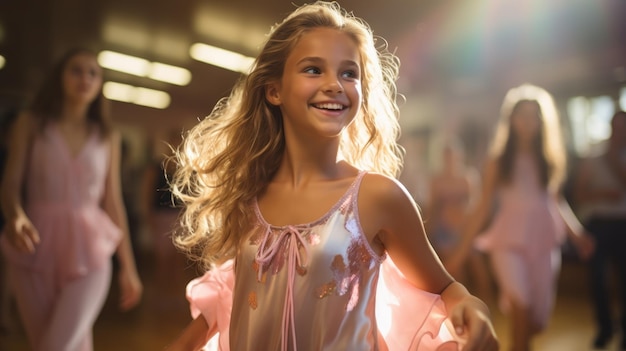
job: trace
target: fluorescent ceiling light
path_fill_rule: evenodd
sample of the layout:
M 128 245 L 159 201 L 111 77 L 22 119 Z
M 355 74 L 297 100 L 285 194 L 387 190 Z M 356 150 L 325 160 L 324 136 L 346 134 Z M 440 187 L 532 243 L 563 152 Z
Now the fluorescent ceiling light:
M 170 97 L 168 93 L 161 91 L 145 88 L 139 87 L 135 89 L 135 96 L 134 103 L 140 105 L 163 109 L 169 106 L 170 102 Z
M 157 62 L 153 62 L 151 65 L 148 77 L 152 79 L 170 83 L 182 86 L 186 85 L 190 82 L 191 78 L 191 74 L 189 70 L 182 68 L 178 67 Z
M 203 62 L 233 71 L 240 72 L 245 74 L 249 73 L 254 61 L 254 58 L 213 46 L 201 43 L 191 45 L 190 52 L 191 57 L 199 61 Z
M 164 109 L 168 107 L 171 101 L 170 95 L 165 92 L 141 87 L 137 87 L 125 84 L 110 81 L 103 84 L 103 94 L 107 99 L 125 102 L 160 109 Z
M 144 59 L 110 51 L 104 50 L 99 53 L 98 58 L 98 62 L 102 67 L 138 76 L 145 77 L 149 71 L 150 66 L 150 62 Z
M 156 62 L 151 62 L 142 58 L 123 54 L 106 50 L 99 52 L 98 61 L 101 66 L 105 68 L 122 72 L 142 77 L 147 77 L 151 79 L 182 86 L 187 85 L 191 79 L 191 74 L 189 70 L 179 67 Z

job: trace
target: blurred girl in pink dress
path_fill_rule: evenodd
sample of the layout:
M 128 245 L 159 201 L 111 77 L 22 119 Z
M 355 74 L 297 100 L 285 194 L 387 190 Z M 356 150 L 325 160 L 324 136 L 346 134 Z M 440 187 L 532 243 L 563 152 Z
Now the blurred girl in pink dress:
M 174 190 L 186 205 L 183 216 L 186 231 L 177 238 L 178 245 L 214 267 L 208 274 L 190 284 L 189 295 L 196 317 L 169 349 L 174 350 L 198 350 L 215 332 L 220 332 L 218 347 L 222 350 L 458 350 L 458 340 L 450 333 L 459 334 L 467 341 L 463 350 L 497 350 L 497 343 L 486 305 L 448 275 L 429 244 L 415 202 L 395 178 L 401 167 L 401 151 L 397 143 L 398 129 L 395 80 L 398 72 L 398 60 L 375 40 L 368 26 L 332 2 L 318 2 L 300 7 L 274 28 L 250 73 L 216 109 L 187 135 L 178 155 L 179 167 L 175 175 Z M 382 286 L 402 289 L 393 300 Z M 449 317 L 451 330 L 443 323 Z M 381 301 L 387 308 L 376 309 Z
M 551 95 L 543 89 L 533 85 L 525 84 L 512 89 L 506 94 L 501 111 L 501 118 L 483 176 L 482 194 L 469 219 L 460 248 L 445 265 L 453 273 L 457 273 L 474 246 L 489 254 L 493 273 L 501 295 L 500 302 L 503 309 L 511 315 L 511 351 L 530 350 L 532 338 L 546 327 L 552 312 L 556 281 L 560 268 L 560 247 L 568 233 L 583 257 L 588 257 L 593 249 L 592 241 L 561 194 L 561 187 L 565 174 L 566 155 L 561 137 L 557 110 Z
M 6 223 L 1 244 L 8 263 L 9 280 L 30 345 L 34 351 L 92 351 L 92 328 L 108 295 L 112 270 L 111 255 L 116 252 L 120 263 L 119 282 L 122 289 L 120 307 L 124 310 L 132 308 L 140 299 L 142 288 L 136 269 L 128 233 L 120 186 L 120 135 L 112 129 L 103 108 L 102 83 L 102 72 L 93 53 L 84 49 L 76 49 L 68 52 L 55 67 L 35 98 L 30 108 L 19 116 L 11 132 L 8 162 L 2 184 L 2 208 Z

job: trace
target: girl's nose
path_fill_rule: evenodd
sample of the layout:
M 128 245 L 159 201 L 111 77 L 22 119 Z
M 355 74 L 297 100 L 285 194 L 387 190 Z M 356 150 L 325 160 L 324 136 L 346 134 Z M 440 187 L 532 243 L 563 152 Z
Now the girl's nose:
M 326 93 L 341 93 L 343 92 L 343 88 L 340 82 L 336 79 L 331 79 L 324 85 L 323 90 Z

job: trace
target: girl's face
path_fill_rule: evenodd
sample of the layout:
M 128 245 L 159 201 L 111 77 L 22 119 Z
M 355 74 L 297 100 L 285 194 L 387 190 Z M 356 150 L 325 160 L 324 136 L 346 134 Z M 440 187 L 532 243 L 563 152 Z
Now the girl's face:
M 70 58 L 65 66 L 62 77 L 62 83 L 66 100 L 78 103 L 89 103 L 93 101 L 99 93 L 102 83 L 102 71 L 95 58 L 92 54 L 86 53 L 81 53 Z
M 540 129 L 541 125 L 541 118 L 539 105 L 535 102 L 531 101 L 522 101 L 514 111 L 511 117 L 511 124 L 512 132 L 515 133 L 518 138 L 525 141 L 530 141 L 536 136 Z
M 306 139 L 315 140 L 321 137 L 333 138 L 339 135 L 353 120 L 359 111 L 362 101 L 360 55 L 358 46 L 350 36 L 338 30 L 327 28 L 318 28 L 305 33 L 299 40 L 286 59 L 283 75 L 280 80 L 268 86 L 266 96 L 269 102 L 280 107 L 282 112 L 286 138 L 291 133 L 300 140 Z
M 443 154 L 444 166 L 448 169 L 452 169 L 462 165 L 463 160 L 462 158 L 461 151 L 450 145 L 446 145 L 443 150 Z

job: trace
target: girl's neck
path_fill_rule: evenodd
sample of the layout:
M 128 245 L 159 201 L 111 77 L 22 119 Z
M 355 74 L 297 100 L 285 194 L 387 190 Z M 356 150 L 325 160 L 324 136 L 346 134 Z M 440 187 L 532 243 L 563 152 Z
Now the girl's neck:
M 60 118 L 60 123 L 71 125 L 84 125 L 87 121 L 87 117 L 88 105 L 69 104 L 67 102 L 63 107 L 61 111 Z
M 290 182 L 294 188 L 296 188 L 310 182 L 324 180 L 341 178 L 345 173 L 348 165 L 339 154 L 338 147 L 338 142 L 324 143 L 318 143 L 314 145 L 297 142 L 287 142 L 281 163 L 274 179 L 283 182 Z
M 522 154 L 528 154 L 533 153 L 534 146 L 532 142 L 529 140 L 521 140 L 521 139 L 517 141 L 516 146 L 517 153 Z
M 274 181 L 290 183 L 293 188 L 302 187 L 309 183 L 328 180 L 332 180 L 349 176 L 353 173 L 354 168 L 345 161 L 338 158 L 331 160 L 324 161 L 318 160 L 312 160 L 290 157 L 289 153 L 285 153 L 281 164 L 274 178 Z

